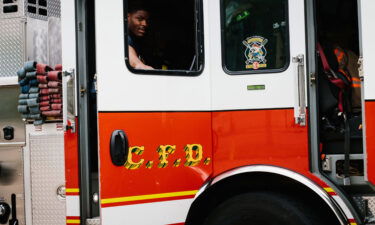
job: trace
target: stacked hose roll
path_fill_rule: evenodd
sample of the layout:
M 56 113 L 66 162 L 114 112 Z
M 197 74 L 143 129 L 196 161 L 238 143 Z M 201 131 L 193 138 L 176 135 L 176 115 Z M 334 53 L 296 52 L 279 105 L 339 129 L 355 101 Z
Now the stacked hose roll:
M 43 80 L 43 86 L 40 91 L 40 93 L 42 100 L 40 109 L 42 113 L 42 115 L 48 118 L 52 117 L 53 118 L 61 118 L 62 114 L 62 65 L 56 65 L 54 70 L 48 72 Z
M 19 80 L 19 84 L 21 89 L 21 93 L 19 97 L 18 110 L 22 115 L 23 118 L 29 121 L 33 121 L 34 125 L 41 125 L 48 119 L 60 120 L 62 116 L 62 99 L 61 78 L 62 80 L 61 72 L 62 68 L 61 65 L 57 65 L 55 70 L 45 64 L 38 63 L 33 61 L 29 61 L 24 64 L 24 67 L 20 69 L 17 73 Z
M 21 113 L 23 118 L 30 120 L 34 120 L 35 124 L 41 123 L 43 120 L 39 107 L 39 91 L 37 77 L 37 63 L 33 61 L 25 62 L 23 69 L 22 67 L 17 73 L 19 80 L 19 84 L 21 89 L 21 93 L 19 97 L 18 107 L 18 111 Z

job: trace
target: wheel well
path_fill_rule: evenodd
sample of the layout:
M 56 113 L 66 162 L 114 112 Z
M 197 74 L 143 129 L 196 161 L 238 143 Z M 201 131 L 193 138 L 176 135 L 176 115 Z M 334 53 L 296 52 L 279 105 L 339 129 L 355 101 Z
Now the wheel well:
M 185 225 L 201 225 L 213 209 L 225 201 L 237 195 L 238 195 L 254 191 L 266 191 L 287 195 L 305 203 L 314 208 L 314 211 L 319 215 L 330 221 L 332 225 L 340 224 L 339 220 L 329 206 L 324 202 L 325 201 L 309 188 L 302 184 L 288 177 L 276 174 L 257 172 L 253 173 L 245 173 L 232 176 L 222 180 L 210 187 L 197 198 L 193 203 L 189 211 Z

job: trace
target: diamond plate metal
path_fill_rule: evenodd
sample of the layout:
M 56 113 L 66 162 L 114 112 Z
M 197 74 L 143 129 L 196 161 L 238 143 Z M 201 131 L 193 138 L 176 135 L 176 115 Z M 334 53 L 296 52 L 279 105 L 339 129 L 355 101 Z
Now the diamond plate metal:
M 31 187 L 32 217 L 33 225 L 66 225 L 65 208 L 65 201 L 61 200 L 57 195 L 57 190 L 61 185 L 65 183 L 64 164 L 63 133 L 64 132 L 55 130 L 55 132 L 48 132 L 48 134 L 38 134 L 38 132 L 30 134 L 30 148 L 31 182 Z M 55 124 L 46 124 L 45 126 L 50 126 Z
M 61 16 L 61 4 L 60 0 L 48 0 L 48 6 L 47 4 L 49 14 L 47 15 L 50 17 L 56 17 L 60 18 Z
M 28 17 L 29 17 L 42 20 L 46 20 L 50 17 L 56 17 L 60 18 L 61 14 L 61 5 L 60 0 L 48 0 L 47 3 L 47 7 L 39 5 L 38 2 L 38 0 L 36 4 L 32 4 L 30 3 L 26 0 L 24 9 L 26 13 L 24 14 Z M 47 10 L 47 16 L 39 14 L 39 9 L 43 9 Z M 36 9 L 36 13 L 32 13 L 28 11 L 28 8 L 29 6 L 37 8 Z
M 24 15 L 24 1 L 14 0 L 14 2 L 10 4 L 3 4 L 3 1 L 0 1 L 0 19 L 9 18 L 13 18 L 20 17 Z M 17 5 L 18 9 L 18 11 L 13 13 L 4 13 L 4 6 L 9 6 L 11 5 Z
M 355 202 L 360 210 L 362 215 L 366 217 L 369 221 L 375 221 L 375 196 L 354 196 L 353 198 Z M 366 209 L 367 207 L 367 215 L 365 215 L 366 213 Z M 367 202 L 367 206 L 366 207 L 366 202 Z
M 0 1 L 0 19 L 5 18 L 13 18 L 25 16 L 32 18 L 43 20 L 47 20 L 50 17 L 56 17 L 60 18 L 61 16 L 61 4 L 60 0 L 47 0 L 47 7 L 39 5 L 39 1 L 35 4 L 30 3 L 26 0 L 14 0 L 14 2 L 9 4 L 3 4 L 3 1 Z M 5 6 L 9 6 L 11 5 L 15 5 L 18 7 L 18 11 L 13 13 L 4 13 L 3 8 Z M 28 6 L 35 7 L 36 11 L 36 13 L 34 13 L 28 12 Z M 39 14 L 39 9 L 43 9 L 47 10 L 47 16 Z
M 62 52 L 61 45 L 62 47 L 61 32 L 61 22 L 60 18 L 52 17 L 51 16 L 48 20 L 48 46 L 49 54 L 48 56 L 49 60 L 48 64 L 52 66 L 54 66 L 57 64 L 61 64 L 62 62 Z
M 41 20 L 32 18 L 27 18 L 27 60 L 32 60 L 36 61 L 40 63 L 48 64 L 48 21 Z
M 16 71 L 23 66 L 25 58 L 25 47 L 26 43 L 25 38 L 25 20 L 21 18 L 17 18 L 13 19 L 1 19 L 0 22 L 0 77 L 11 77 L 16 76 Z

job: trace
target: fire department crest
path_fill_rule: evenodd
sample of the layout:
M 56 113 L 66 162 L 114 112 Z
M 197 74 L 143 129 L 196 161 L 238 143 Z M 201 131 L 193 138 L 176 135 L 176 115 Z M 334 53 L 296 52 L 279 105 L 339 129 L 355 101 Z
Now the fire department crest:
M 267 51 L 265 47 L 268 41 L 267 39 L 260 36 L 251 36 L 253 37 L 249 37 L 243 41 L 243 43 L 246 47 L 245 53 L 246 61 L 246 69 L 252 69 L 256 70 L 262 68 L 266 68 L 267 66 L 267 61 L 266 59 Z

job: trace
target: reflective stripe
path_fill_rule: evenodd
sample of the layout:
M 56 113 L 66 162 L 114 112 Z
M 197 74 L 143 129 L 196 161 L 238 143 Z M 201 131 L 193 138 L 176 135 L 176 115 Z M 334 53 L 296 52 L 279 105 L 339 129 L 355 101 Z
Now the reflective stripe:
M 353 83 L 352 86 L 352 87 L 356 88 L 360 88 L 361 86 L 361 84 L 357 84 Z
M 328 187 L 324 188 L 325 191 L 329 193 L 335 193 L 335 192 L 332 188 Z
M 80 224 L 80 220 L 67 219 L 67 221 L 66 219 L 67 224 Z
M 79 188 L 67 188 L 66 191 L 66 193 L 79 193 L 80 189 L 79 191 Z
M 143 200 L 147 200 L 163 198 L 178 197 L 195 195 L 198 191 L 199 190 L 193 190 L 193 191 L 173 192 L 169 193 L 165 193 L 146 195 L 135 196 L 123 197 L 118 198 L 102 199 L 101 202 L 103 204 L 115 203 L 124 202 L 136 201 Z

